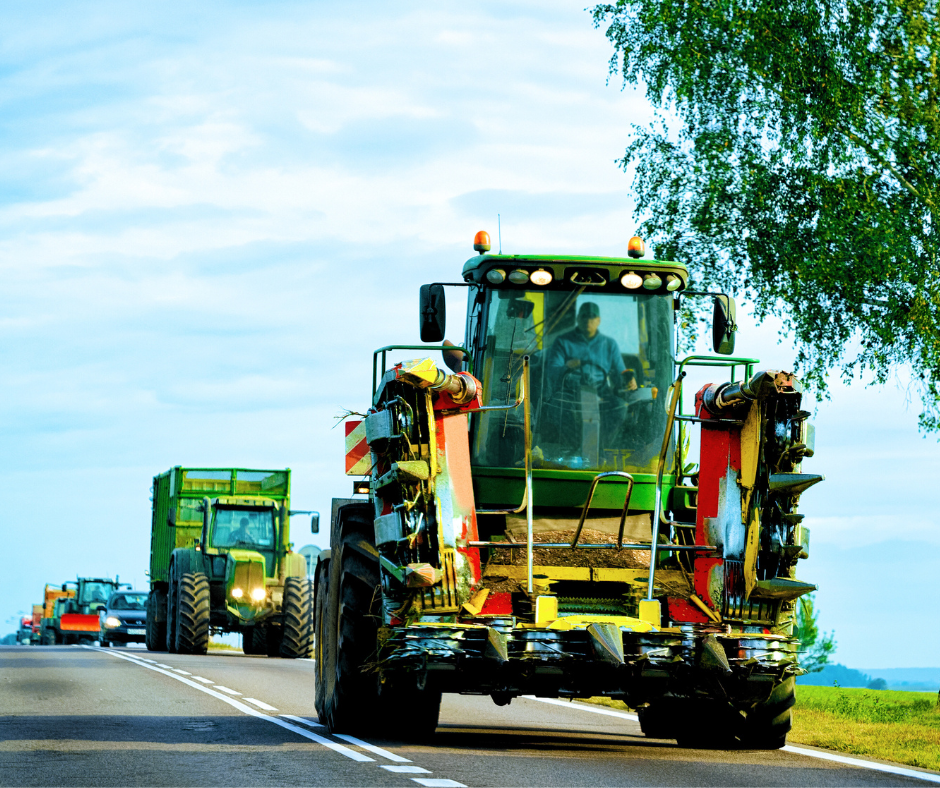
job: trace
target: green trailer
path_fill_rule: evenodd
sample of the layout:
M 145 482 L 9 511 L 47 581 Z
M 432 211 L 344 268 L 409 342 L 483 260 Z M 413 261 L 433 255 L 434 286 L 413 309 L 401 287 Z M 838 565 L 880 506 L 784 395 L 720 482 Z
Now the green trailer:
M 290 511 L 290 470 L 264 470 L 233 468 L 186 468 L 177 466 L 153 479 L 151 552 L 146 644 L 149 650 L 199 654 L 206 653 L 210 633 L 241 632 L 245 653 L 294 658 L 307 656 L 312 646 L 312 613 L 313 591 L 303 556 L 292 551 L 290 528 Z

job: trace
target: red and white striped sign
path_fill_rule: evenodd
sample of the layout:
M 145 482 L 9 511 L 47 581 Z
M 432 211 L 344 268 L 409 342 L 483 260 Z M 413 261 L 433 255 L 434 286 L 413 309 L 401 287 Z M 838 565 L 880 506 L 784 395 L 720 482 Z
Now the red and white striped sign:
M 346 475 L 362 476 L 370 473 L 372 465 L 370 450 L 366 438 L 365 425 L 363 420 L 347 420 L 345 424 Z

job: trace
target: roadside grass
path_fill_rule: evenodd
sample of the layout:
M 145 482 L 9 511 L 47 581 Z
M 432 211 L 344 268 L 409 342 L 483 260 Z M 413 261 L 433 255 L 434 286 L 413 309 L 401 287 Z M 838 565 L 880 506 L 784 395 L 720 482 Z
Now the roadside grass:
M 209 650 L 237 651 L 241 652 L 241 648 L 235 646 L 230 644 L 210 639 L 208 646 Z
M 797 685 L 793 727 L 787 743 L 809 745 L 840 752 L 940 771 L 940 709 L 936 695 L 929 693 Z M 597 696 L 587 701 L 621 711 L 633 711 L 621 701 Z

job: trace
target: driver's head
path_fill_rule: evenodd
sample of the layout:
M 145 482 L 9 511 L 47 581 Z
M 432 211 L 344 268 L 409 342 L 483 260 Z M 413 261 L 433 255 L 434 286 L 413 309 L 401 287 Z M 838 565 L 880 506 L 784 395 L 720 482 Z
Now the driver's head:
M 596 335 L 601 321 L 599 308 L 597 304 L 593 302 L 583 302 L 580 307 L 577 314 L 577 329 L 590 338 Z
M 242 517 L 239 524 L 240 530 L 245 531 L 249 528 L 249 519 L 246 517 Z

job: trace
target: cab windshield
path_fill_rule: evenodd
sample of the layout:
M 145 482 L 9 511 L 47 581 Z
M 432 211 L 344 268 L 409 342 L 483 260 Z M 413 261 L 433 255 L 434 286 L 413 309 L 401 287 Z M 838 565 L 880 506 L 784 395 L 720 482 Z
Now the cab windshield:
M 109 609 L 116 610 L 146 610 L 147 594 L 118 594 L 111 597 L 109 604 Z
M 89 582 L 84 584 L 81 598 L 78 604 L 83 605 L 97 603 L 105 604 L 114 589 L 114 585 L 110 583 L 93 582 Z
M 585 290 L 571 291 L 489 291 L 485 305 L 486 323 L 482 359 L 474 368 L 484 383 L 484 405 L 511 404 L 518 395 L 523 356 L 530 356 L 533 467 L 577 470 L 655 472 L 666 422 L 667 391 L 672 382 L 674 366 L 673 337 L 673 299 L 671 295 L 602 294 Z M 512 410 L 483 413 L 477 418 L 473 438 L 473 463 L 494 467 L 522 467 L 524 460 L 523 406 Z
M 216 509 L 213 526 L 211 544 L 215 548 L 239 547 L 272 548 L 274 544 L 274 509 L 259 510 L 231 509 Z

